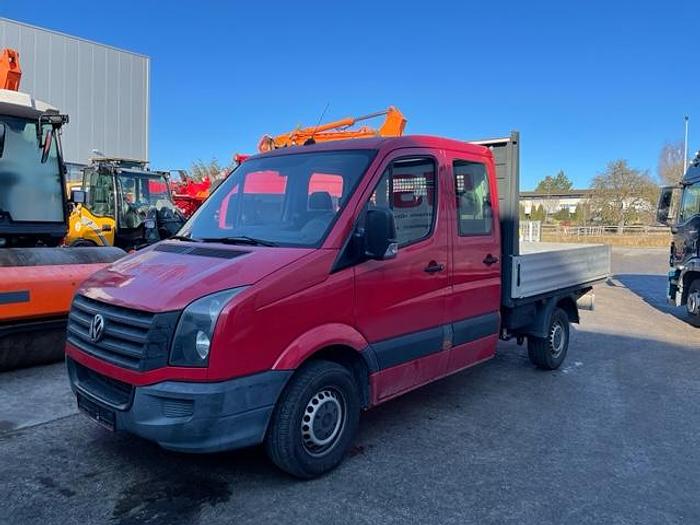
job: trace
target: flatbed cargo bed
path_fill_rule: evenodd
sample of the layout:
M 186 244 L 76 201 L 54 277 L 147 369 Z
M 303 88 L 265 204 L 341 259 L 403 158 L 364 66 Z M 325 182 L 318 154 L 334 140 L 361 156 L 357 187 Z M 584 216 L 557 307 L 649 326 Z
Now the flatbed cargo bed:
M 519 133 L 514 131 L 507 137 L 469 141 L 489 148 L 493 152 L 498 186 L 499 210 L 502 244 L 502 304 L 504 308 L 513 309 L 536 300 L 584 293 L 594 284 L 604 280 L 610 275 L 611 261 L 610 247 L 605 245 L 534 242 L 519 242 L 519 219 L 520 213 L 519 190 Z
M 520 242 L 520 255 L 512 255 L 510 298 L 512 302 L 516 302 L 545 295 L 552 292 L 578 287 L 591 286 L 606 279 L 610 274 L 611 254 L 610 246 L 598 244 L 581 244 L 534 242 Z

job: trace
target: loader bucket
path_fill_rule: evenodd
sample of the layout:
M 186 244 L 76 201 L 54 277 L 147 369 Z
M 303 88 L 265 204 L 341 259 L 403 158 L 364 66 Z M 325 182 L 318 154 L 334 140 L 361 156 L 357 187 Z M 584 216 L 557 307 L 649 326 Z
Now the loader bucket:
M 57 361 L 63 358 L 67 317 L 74 293 L 80 284 L 91 274 L 124 256 L 125 252 L 117 248 L 12 248 L 0 249 L 0 371 Z

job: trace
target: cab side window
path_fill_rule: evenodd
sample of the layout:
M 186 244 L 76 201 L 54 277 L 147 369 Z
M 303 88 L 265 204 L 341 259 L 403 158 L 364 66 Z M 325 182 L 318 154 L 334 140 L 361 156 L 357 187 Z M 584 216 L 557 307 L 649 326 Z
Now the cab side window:
M 482 163 L 460 160 L 454 160 L 453 167 L 455 185 L 458 227 L 460 236 L 481 235 L 490 234 L 493 226 L 493 216 L 487 171 L 486 166 Z
M 395 160 L 385 171 L 375 190 L 370 198 L 369 207 L 382 207 L 391 209 L 394 215 L 399 246 L 405 246 L 428 237 L 432 231 L 436 213 L 436 167 L 433 158 L 417 157 Z

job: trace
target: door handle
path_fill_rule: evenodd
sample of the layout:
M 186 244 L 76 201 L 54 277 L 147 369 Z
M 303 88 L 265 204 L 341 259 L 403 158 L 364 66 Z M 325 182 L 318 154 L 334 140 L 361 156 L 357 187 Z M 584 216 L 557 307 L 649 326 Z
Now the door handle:
M 427 273 L 431 274 L 443 271 L 445 267 L 444 264 L 439 264 L 435 261 L 433 260 L 425 267 L 424 271 Z
M 488 254 L 482 262 L 488 266 L 492 265 L 498 262 L 500 258 L 494 256 L 490 254 Z

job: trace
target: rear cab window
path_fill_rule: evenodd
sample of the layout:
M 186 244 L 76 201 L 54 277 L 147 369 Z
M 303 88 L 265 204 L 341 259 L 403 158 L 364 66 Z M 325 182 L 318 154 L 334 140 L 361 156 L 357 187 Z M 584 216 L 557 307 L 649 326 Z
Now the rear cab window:
M 491 204 L 491 194 L 487 169 L 486 165 L 480 162 L 465 160 L 454 160 L 452 164 L 456 198 L 458 232 L 460 236 L 487 235 L 493 231 L 493 212 Z

